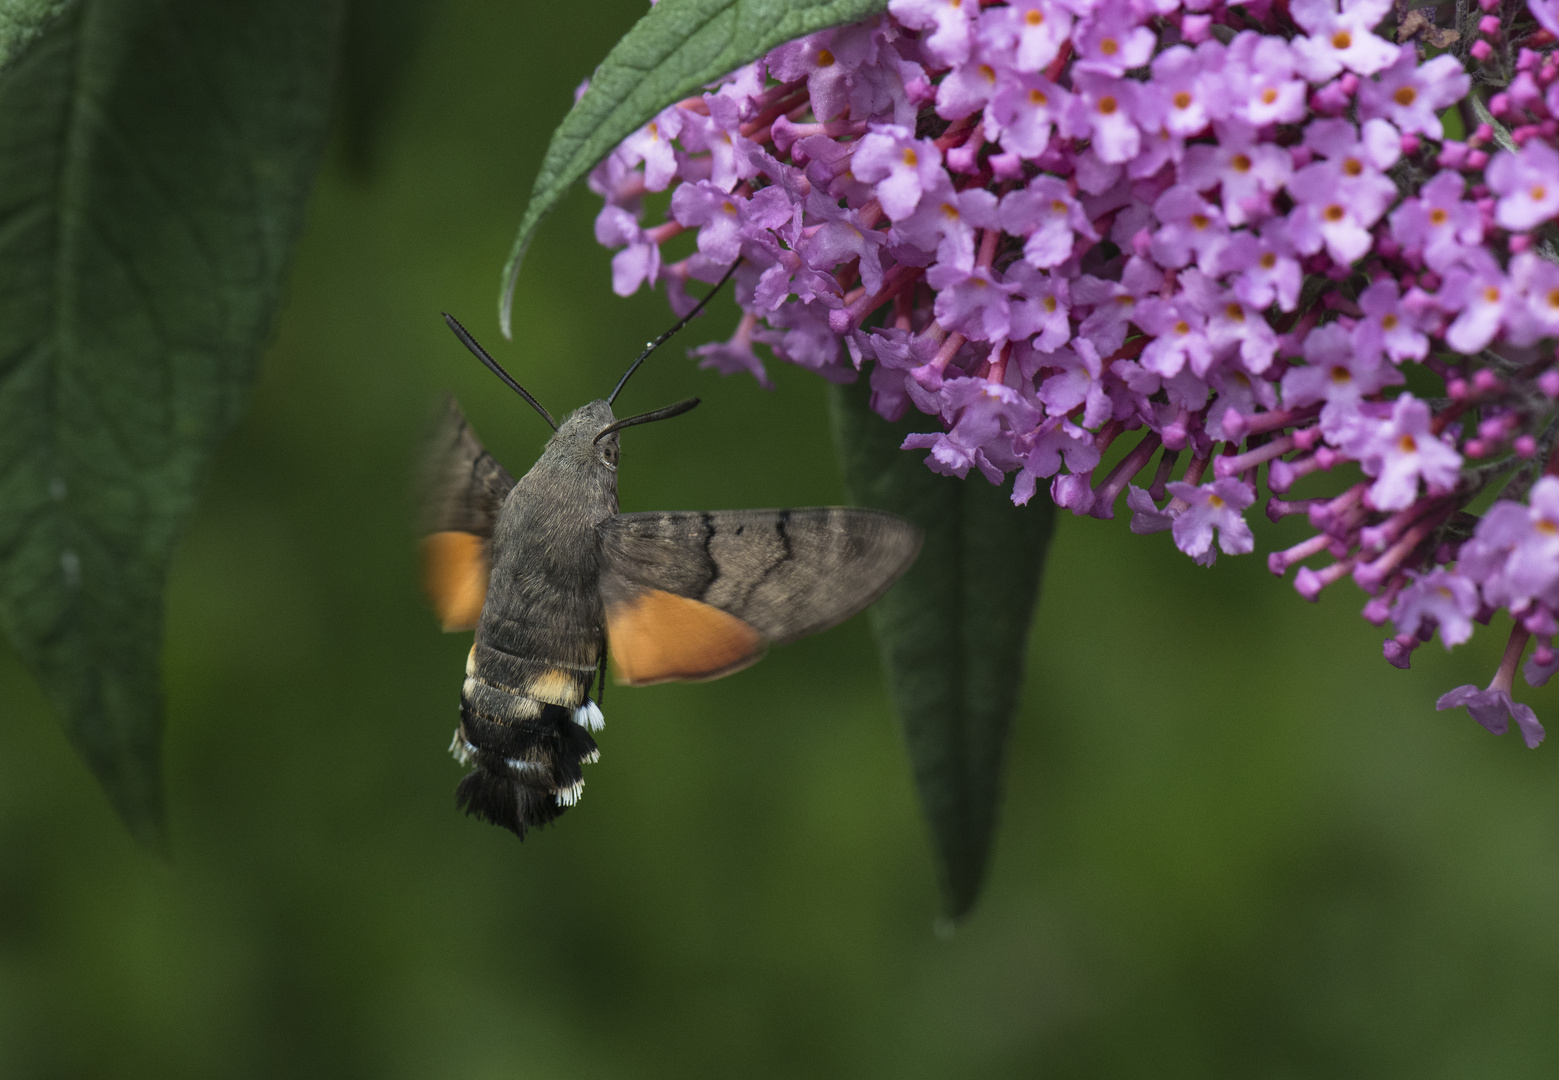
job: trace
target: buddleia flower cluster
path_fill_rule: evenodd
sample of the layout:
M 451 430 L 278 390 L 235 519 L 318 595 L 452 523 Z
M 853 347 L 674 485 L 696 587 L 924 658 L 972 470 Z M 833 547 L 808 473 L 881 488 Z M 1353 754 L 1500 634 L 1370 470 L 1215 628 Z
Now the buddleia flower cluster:
M 1438 707 L 1462 706 L 1496 735 L 1515 722 L 1529 747 L 1544 737 L 1534 712 L 1511 698 L 1517 666 L 1538 686 L 1559 667 L 1559 455 L 1555 454 L 1559 269 L 1553 220 L 1559 215 L 1559 0 L 1493 0 L 1410 10 L 1383 0 L 1011 0 L 892 0 L 884 16 L 794 41 L 659 114 L 594 170 L 590 184 L 604 199 L 596 238 L 612 248 L 615 292 L 663 284 L 678 312 L 690 307 L 688 281 L 714 282 L 733 264 L 742 317 L 732 339 L 695 349 L 705 366 L 768 380 L 756 347 L 838 382 L 869 378 L 872 408 L 891 421 L 918 409 L 930 430 L 904 440 L 935 472 L 1007 482 L 1020 505 L 1041 489 L 1073 513 L 1112 519 L 1122 495 L 1135 533 L 1165 532 L 1198 563 L 1254 550 L 1248 515 L 1262 496 L 1268 518 L 1303 517 L 1314 534 L 1268 560 L 1307 599 L 1350 576 L 1369 596 L 1363 616 L 1393 629 L 1384 657 L 1400 668 L 1435 633 L 1450 648 L 1502 610 L 1515 619 L 1508 650 L 1490 685 L 1449 691 Z M 661 247 L 685 231 L 696 235 L 691 255 L 666 262 Z M 647 195 L 671 191 L 664 221 L 646 221 Z

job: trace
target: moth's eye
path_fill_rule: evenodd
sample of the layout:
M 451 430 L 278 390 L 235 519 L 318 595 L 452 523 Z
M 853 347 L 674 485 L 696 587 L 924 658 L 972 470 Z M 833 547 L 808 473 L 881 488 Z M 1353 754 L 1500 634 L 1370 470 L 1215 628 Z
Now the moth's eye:
M 615 469 L 618 463 L 619 447 L 614 437 L 602 443 L 600 447 L 600 457 L 603 463 L 609 467 Z

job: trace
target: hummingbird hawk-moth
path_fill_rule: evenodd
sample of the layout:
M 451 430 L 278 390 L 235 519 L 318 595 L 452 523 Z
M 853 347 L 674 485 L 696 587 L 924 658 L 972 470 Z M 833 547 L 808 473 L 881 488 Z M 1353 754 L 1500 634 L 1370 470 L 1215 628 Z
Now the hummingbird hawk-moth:
M 642 359 L 687 320 L 651 343 L 605 399 L 589 402 L 558 423 L 449 316 L 445 317 L 461 340 L 550 424 L 554 432 L 537 462 L 518 482 L 483 447 L 451 398 L 436 437 L 425 478 L 424 585 L 445 630 L 475 629 L 451 753 L 471 769 L 456 788 L 460 808 L 519 835 L 551 822 L 580 798 L 584 766 L 600 756 L 592 732 L 599 730 L 608 648 L 622 683 L 637 687 L 667 681 L 717 679 L 758 661 L 767 649 L 831 627 L 873 603 L 912 564 L 923 539 L 918 527 L 889 512 L 849 507 L 619 514 L 617 480 L 620 429 L 685 413 L 697 399 L 621 420 L 611 405 Z

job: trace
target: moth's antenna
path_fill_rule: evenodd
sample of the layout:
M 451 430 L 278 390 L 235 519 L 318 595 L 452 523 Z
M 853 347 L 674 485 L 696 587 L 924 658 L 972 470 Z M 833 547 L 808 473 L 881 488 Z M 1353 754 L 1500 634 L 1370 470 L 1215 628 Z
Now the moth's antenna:
M 442 314 L 451 329 L 464 345 L 490 370 L 534 408 L 546 421 L 555 432 L 559 426 L 549 412 L 527 391 L 505 371 L 503 367 L 482 348 L 469 333 L 454 317 L 447 313 Z
M 700 403 L 700 398 L 691 398 L 666 407 L 642 414 L 614 421 L 601 430 L 594 439 L 593 443 L 614 432 L 627 427 L 674 417 L 690 410 Z
M 730 278 L 741 261 L 740 256 L 715 285 L 695 306 L 692 310 L 669 329 L 647 344 L 643 351 L 630 366 L 606 400 L 608 404 L 612 404 L 616 397 L 630 377 L 649 355 L 698 315 L 705 306 Z

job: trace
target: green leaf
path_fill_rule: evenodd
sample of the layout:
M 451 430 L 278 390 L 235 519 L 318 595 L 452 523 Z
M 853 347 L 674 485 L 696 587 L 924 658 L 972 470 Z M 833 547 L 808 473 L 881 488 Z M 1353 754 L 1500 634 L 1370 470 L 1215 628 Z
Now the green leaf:
M 42 31 L 49 22 L 63 14 L 76 0 L 0 0 L 0 71 L 4 70 Z
M 923 527 L 926 541 L 915 566 L 871 610 L 871 618 L 934 844 L 945 914 L 956 920 L 973 908 L 985 873 L 995 827 L 1007 741 L 1023 677 L 1026 644 L 1054 518 L 1054 504 L 1042 494 L 1025 507 L 1014 507 L 1007 492 L 973 473 L 965 480 L 933 474 L 918 453 L 898 449 L 907 433 L 936 429 L 936 420 L 913 411 L 900 423 L 886 422 L 869 409 L 869 380 L 863 376 L 854 385 L 832 388 L 833 429 L 849 497 L 858 504 L 893 510 Z
M 666 107 L 784 43 L 825 28 L 857 22 L 886 9 L 887 0 L 660 0 L 615 46 L 591 78 L 589 88 L 553 133 L 504 272 L 499 310 L 502 333 L 510 337 L 512 298 L 519 267 L 536 227 L 568 190 L 624 139 Z
M 424 36 L 431 12 L 431 0 L 346 0 L 336 105 L 342 160 L 350 175 L 366 181 L 375 170 L 383 127 L 392 113 L 412 60 Z
M 160 649 L 163 587 L 168 564 L 215 448 L 239 416 L 276 308 L 326 130 L 340 6 L 320 0 L 82 0 L 35 41 L 0 79 L 0 624 L 61 715 L 66 731 L 135 835 L 156 844 L 164 835 L 160 769 Z

